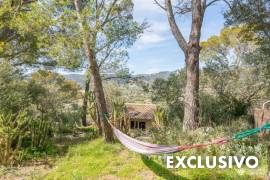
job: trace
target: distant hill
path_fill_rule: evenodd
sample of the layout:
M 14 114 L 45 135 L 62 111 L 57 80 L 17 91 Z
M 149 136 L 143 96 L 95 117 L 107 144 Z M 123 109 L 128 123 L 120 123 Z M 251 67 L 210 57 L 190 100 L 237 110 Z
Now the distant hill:
M 151 82 L 158 78 L 164 79 L 168 79 L 168 77 L 169 77 L 171 73 L 174 73 L 171 71 L 164 71 L 160 72 L 151 74 L 144 74 L 134 75 L 134 77 L 139 77 L 145 81 L 150 82 Z
M 132 78 L 139 79 L 151 83 L 149 82 L 153 82 L 156 78 L 168 79 L 168 78 L 172 72 L 170 71 L 162 71 L 164 72 L 160 72 L 151 74 L 144 74 L 132 75 L 131 79 Z M 64 74 L 64 77 L 67 79 L 76 81 L 79 85 L 80 84 L 83 88 L 85 80 L 85 76 L 80 74 Z M 108 81 L 116 81 L 121 83 L 125 83 L 127 81 L 123 80 L 116 79 L 112 79 Z
M 63 75 L 66 79 L 71 80 L 73 80 L 77 82 L 77 83 L 83 87 L 84 87 L 85 80 L 85 76 L 80 74 L 65 74 Z

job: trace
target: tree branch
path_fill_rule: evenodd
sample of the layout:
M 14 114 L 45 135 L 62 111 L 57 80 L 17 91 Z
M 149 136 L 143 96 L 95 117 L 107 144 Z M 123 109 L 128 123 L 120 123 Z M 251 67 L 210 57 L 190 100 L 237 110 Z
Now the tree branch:
M 107 48 L 109 49 L 105 52 L 107 52 L 105 56 L 103 56 L 105 57 L 101 59 L 99 65 L 98 65 L 100 69 L 103 64 L 104 64 L 111 54 L 114 48 L 115 47 L 112 48 Z
M 160 4 L 161 3 L 157 1 L 159 0 L 154 0 L 154 1 L 156 4 L 157 5 L 162 9 L 166 11 L 166 8 Z
M 212 0 L 212 1 L 206 4 L 206 8 L 212 5 L 216 2 L 217 2 L 221 0 Z
M 168 18 L 169 23 L 171 28 L 171 30 L 175 38 L 176 39 L 179 46 L 184 52 L 186 55 L 187 47 L 187 43 L 184 37 L 179 29 L 175 20 L 175 19 L 172 7 L 171 0 L 165 0 L 165 5 Z
M 37 1 L 35 0 L 23 0 L 22 4 L 27 4 L 32 3 Z
M 178 3 L 174 8 L 176 9 L 176 13 L 179 14 L 183 15 L 184 14 L 191 12 L 191 5 L 190 1 L 178 1 Z
M 102 27 L 107 23 L 113 9 L 113 8 L 117 2 L 119 0 L 114 0 L 110 6 L 108 11 L 102 24 L 101 23 L 101 27 Z
M 232 8 L 232 7 L 228 0 L 214 0 L 210 1 L 210 2 L 206 4 L 206 8 L 210 6 L 219 1 L 223 1 L 231 10 Z
M 223 3 L 224 1 L 226 5 L 227 3 L 227 5 L 231 10 L 232 8 L 231 4 L 227 1 L 227 0 L 223 0 Z

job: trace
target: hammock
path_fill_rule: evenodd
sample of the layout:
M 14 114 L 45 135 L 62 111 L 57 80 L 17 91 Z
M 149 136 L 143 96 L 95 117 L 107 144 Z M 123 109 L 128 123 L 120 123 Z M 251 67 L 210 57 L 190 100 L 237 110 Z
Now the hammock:
M 258 133 L 265 130 L 270 130 L 270 124 L 267 124 L 261 127 L 262 128 L 257 128 L 249 130 L 235 134 L 232 138 L 222 138 L 216 139 L 206 143 L 189 145 L 179 146 L 170 146 L 153 144 L 141 141 L 133 138 L 125 134 L 116 128 L 109 122 L 113 130 L 114 134 L 121 143 L 122 144 L 127 148 L 132 151 L 142 154 L 148 155 L 155 154 L 168 154 L 177 152 L 190 149 L 196 148 L 200 148 L 215 144 L 217 145 L 221 145 L 227 143 L 231 140 L 236 139 L 236 140 L 240 140 L 244 138 Z
M 141 141 L 133 138 L 125 134 L 116 128 L 108 121 L 113 130 L 114 134 L 123 145 L 127 148 L 138 153 L 147 155 L 154 154 L 166 154 L 173 153 L 185 150 L 196 148 L 200 148 L 215 144 L 217 145 L 221 145 L 227 143 L 232 140 L 242 140 L 242 139 L 270 129 L 270 124 L 266 124 L 261 127 L 252 129 L 237 133 L 232 137 L 230 138 L 221 138 L 213 140 L 212 141 L 200 144 L 187 145 L 181 146 L 170 146 L 153 144 Z M 263 104 L 262 109 L 264 110 L 266 103 L 270 103 L 270 101 L 268 101 Z M 262 115 L 262 119 L 264 119 L 264 111 L 263 111 Z

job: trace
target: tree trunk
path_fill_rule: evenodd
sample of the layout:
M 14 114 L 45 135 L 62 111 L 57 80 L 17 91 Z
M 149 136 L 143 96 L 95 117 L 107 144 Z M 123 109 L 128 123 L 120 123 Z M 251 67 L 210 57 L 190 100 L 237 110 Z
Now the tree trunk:
M 96 110 L 97 116 L 96 114 L 97 120 L 97 124 L 99 131 L 99 135 L 102 135 L 103 134 L 101 122 L 99 112 L 98 106 L 96 109 L 97 111 Z
M 183 130 L 185 131 L 192 130 L 196 129 L 198 125 L 199 105 L 199 62 L 198 58 L 199 54 L 195 48 L 194 50 L 195 52 L 191 54 L 187 57 L 187 61 L 189 62 L 186 67 L 186 72 L 187 78 L 185 90 L 184 103 L 185 103 L 184 110 Z
M 165 0 L 165 9 L 167 13 L 168 21 L 170 25 L 172 33 L 174 36 L 179 46 L 183 51 L 185 55 L 186 71 L 187 78 L 185 90 L 184 103 L 185 108 L 184 109 L 183 130 L 186 131 L 193 130 L 198 127 L 199 104 L 199 63 L 200 45 L 201 28 L 203 20 L 205 8 L 206 8 L 206 0 L 191 0 L 191 6 L 192 18 L 191 31 L 189 36 L 189 40 L 187 43 L 177 24 L 175 18 L 175 13 L 173 12 L 173 8 L 171 0 Z M 184 8 L 180 6 L 179 9 Z
M 89 33 L 88 29 L 85 29 L 83 25 L 84 22 L 82 17 L 81 16 L 81 0 L 74 0 L 74 4 L 77 12 L 77 16 L 79 21 L 79 24 L 82 35 L 83 44 L 85 52 L 86 55 L 90 65 L 90 73 L 92 77 L 93 80 L 94 92 L 98 109 L 100 121 L 101 121 L 104 132 L 105 137 L 105 141 L 109 143 L 109 142 L 113 142 L 113 132 L 111 127 L 108 121 L 109 116 L 108 111 L 106 106 L 106 102 L 104 94 L 102 82 L 100 74 L 99 69 L 94 52 L 95 45 L 96 39 L 96 34 L 90 34 L 91 38 L 89 37 Z
M 184 110 L 183 129 L 185 131 L 197 129 L 199 120 L 198 121 L 199 111 L 199 67 L 200 43 L 201 29 L 204 13 L 205 7 L 205 1 L 203 4 L 201 0 L 192 0 L 192 25 L 188 43 L 187 48 L 185 52 L 186 58 L 185 57 L 186 63 L 186 68 L 187 80 L 185 90 L 185 95 L 184 100 L 185 106 Z
M 82 124 L 83 126 L 87 126 L 87 115 L 88 101 L 87 94 L 89 93 L 90 85 L 90 79 L 88 76 L 85 82 L 85 88 L 83 100 L 82 111 Z
M 90 66 L 90 71 L 93 78 L 94 92 L 96 100 L 98 106 L 99 118 L 102 123 L 101 122 L 104 131 L 105 137 L 105 141 L 108 142 L 113 142 L 113 132 L 111 127 L 109 123 L 108 122 L 109 118 L 109 114 L 107 109 L 105 97 L 103 89 L 102 80 L 100 74 L 98 65 L 96 61 L 96 57 L 95 57 L 93 52 L 89 49 L 88 60 L 89 58 Z

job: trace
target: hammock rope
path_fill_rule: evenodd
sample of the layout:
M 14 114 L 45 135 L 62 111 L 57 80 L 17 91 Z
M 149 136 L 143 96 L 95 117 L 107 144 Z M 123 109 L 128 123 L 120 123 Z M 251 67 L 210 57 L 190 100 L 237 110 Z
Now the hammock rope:
M 215 145 L 222 145 L 229 142 L 229 141 L 236 140 L 241 140 L 248 137 L 267 130 L 270 130 L 270 124 L 266 124 L 260 128 L 256 128 L 237 133 L 233 136 L 230 138 L 220 138 L 204 143 L 200 144 L 186 145 L 180 146 L 174 145 L 176 146 L 170 146 L 154 144 L 149 143 L 138 140 L 127 135 L 122 132 L 115 127 L 108 121 L 108 122 L 111 126 L 113 130 L 114 134 L 121 143 L 122 144 L 127 148 L 132 151 L 134 151 L 138 153 L 147 155 L 156 154 L 168 154 L 177 152 L 190 149 L 206 147 L 206 146 Z

